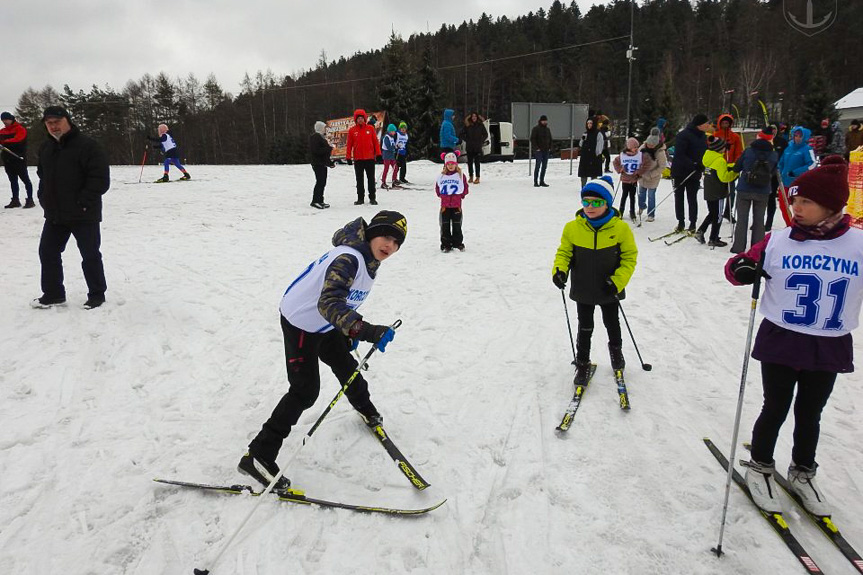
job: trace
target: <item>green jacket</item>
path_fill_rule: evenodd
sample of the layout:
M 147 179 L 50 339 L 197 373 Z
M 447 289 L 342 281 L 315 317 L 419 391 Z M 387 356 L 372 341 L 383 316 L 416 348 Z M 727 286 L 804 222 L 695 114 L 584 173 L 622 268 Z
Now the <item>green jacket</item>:
M 730 167 L 723 154 L 712 150 L 706 150 L 703 156 L 702 163 L 704 166 L 704 193 L 706 201 L 710 201 L 721 200 L 729 195 L 729 188 L 728 183 L 734 180 L 738 177 L 738 173 L 729 169 Z
M 578 303 L 598 305 L 616 302 L 614 296 L 602 291 L 606 278 L 610 277 L 618 290 L 620 300 L 626 296 L 624 290 L 635 269 L 638 251 L 632 231 L 627 223 L 620 218 L 617 210 L 613 208 L 615 215 L 598 230 L 594 229 L 588 222 L 582 209 L 576 214 L 576 218 L 565 225 L 554 262 L 553 274 L 558 270 L 568 272 L 571 277 L 570 288 L 570 298 Z

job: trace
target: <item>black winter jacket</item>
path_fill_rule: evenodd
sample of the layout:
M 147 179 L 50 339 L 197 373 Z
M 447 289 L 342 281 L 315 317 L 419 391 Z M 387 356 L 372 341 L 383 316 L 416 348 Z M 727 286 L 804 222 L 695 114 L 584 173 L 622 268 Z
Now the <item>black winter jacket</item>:
M 466 147 L 466 152 L 470 154 L 481 154 L 485 142 L 488 137 L 488 133 L 482 121 L 480 120 L 474 123 L 466 122 L 463 131 L 463 137 Z
M 101 146 L 94 140 L 80 133 L 75 125 L 58 141 L 51 136 L 42 145 L 39 152 L 37 170 L 39 180 L 37 196 L 44 211 L 45 219 L 57 223 L 81 223 L 102 221 L 102 195 L 110 188 L 110 171 L 108 158 Z
M 676 184 L 688 177 L 694 172 L 697 174 L 692 177 L 701 177 L 697 175 L 703 170 L 702 160 L 704 153 L 707 149 L 707 139 L 705 134 L 691 123 L 677 134 L 674 144 L 675 150 L 671 168 L 671 174 Z
M 311 158 L 311 166 L 328 166 L 332 164 L 330 157 L 333 148 L 322 134 L 315 132 L 309 137 L 309 151 Z
M 551 129 L 539 123 L 533 127 L 530 136 L 530 141 L 534 150 L 546 151 L 550 151 L 551 149 L 553 139 Z

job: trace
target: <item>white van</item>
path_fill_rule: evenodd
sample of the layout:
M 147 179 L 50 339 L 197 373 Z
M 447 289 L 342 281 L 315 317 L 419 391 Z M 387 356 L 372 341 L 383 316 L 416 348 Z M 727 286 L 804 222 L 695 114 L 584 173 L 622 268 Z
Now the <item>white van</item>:
M 489 120 L 485 120 L 484 124 L 489 135 L 483 147 L 483 156 L 481 161 L 485 162 L 502 161 L 507 161 L 512 162 L 514 158 L 515 146 L 515 141 L 513 135 L 512 123 L 508 122 L 493 122 Z

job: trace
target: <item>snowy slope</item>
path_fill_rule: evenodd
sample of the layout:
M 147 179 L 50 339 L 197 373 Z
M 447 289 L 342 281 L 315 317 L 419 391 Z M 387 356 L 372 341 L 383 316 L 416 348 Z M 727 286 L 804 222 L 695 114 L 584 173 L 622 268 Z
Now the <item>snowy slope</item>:
M 521 574 L 526 573 L 632 574 L 799 573 L 802 568 L 734 487 L 722 560 L 708 553 L 717 540 L 725 475 L 700 440 L 707 435 L 729 451 L 749 308 L 749 289 L 731 287 L 721 276 L 727 250 L 710 250 L 691 239 L 672 247 L 646 240 L 673 227 L 673 199 L 661 205 L 657 221 L 636 230 L 640 261 L 623 305 L 651 372 L 643 372 L 623 326 L 632 412 L 619 411 L 598 313 L 593 350 L 600 369 L 566 438 L 553 432 L 572 393 L 571 351 L 559 291 L 550 283 L 551 265 L 562 227 L 577 209 L 578 187 L 565 162 L 553 161 L 548 172 L 549 189 L 533 189 L 525 163 L 483 165 L 483 182 L 465 199 L 465 253 L 442 254 L 438 248 L 438 201 L 430 185 L 439 167 L 429 163 L 410 163 L 409 177 L 420 189 L 379 192 L 380 208 L 396 208 L 408 215 L 409 236 L 401 251 L 383 264 L 376 287 L 362 311 L 373 322 L 405 321 L 390 349 L 374 356 L 367 376 L 387 429 L 433 487 L 419 494 L 409 484 L 343 400 L 287 471 L 310 495 L 368 504 L 417 507 L 448 497 L 446 505 L 423 518 L 391 518 L 265 502 L 213 573 L 253 575 L 336 572 Z M 256 500 L 188 491 L 151 483 L 153 477 L 215 482 L 246 482 L 234 468 L 247 443 L 287 388 L 277 306 L 285 286 L 313 259 L 325 252 L 333 231 L 357 216 L 372 217 L 375 206 L 354 207 L 353 170 L 343 165 L 330 172 L 326 212 L 309 208 L 313 178 L 309 166 L 191 166 L 192 182 L 137 185 L 138 167 L 115 167 L 105 203 L 103 250 L 109 288 L 107 305 L 92 312 L 80 308 L 87 294 L 75 245 L 65 251 L 69 308 L 40 311 L 26 305 L 39 294 L 40 210 L 3 210 L 0 214 L 0 274 L 0 574 L 176 574 L 207 565 Z M 856 419 L 862 377 L 841 375 L 824 415 L 819 455 L 822 488 L 840 504 L 835 518 L 850 540 L 863 549 L 863 434 Z M 792 526 L 825 572 L 855 573 L 843 557 L 786 501 Z M 740 438 L 747 439 L 760 404 L 760 368 L 752 362 Z M 311 424 L 338 389 L 330 373 L 324 370 L 321 398 L 299 427 Z M 785 425 L 776 454 L 781 468 L 790 458 L 791 425 Z M 296 443 L 288 441 L 281 455 L 286 459 Z M 658 198 L 671 190 L 664 180 Z

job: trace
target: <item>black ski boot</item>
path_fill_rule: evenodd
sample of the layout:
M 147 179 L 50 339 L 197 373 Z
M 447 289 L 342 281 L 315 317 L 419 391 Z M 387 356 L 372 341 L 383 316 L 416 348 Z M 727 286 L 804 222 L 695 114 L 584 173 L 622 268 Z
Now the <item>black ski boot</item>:
M 361 416 L 366 425 L 371 429 L 375 429 L 377 427 L 382 425 L 383 421 L 383 417 L 378 413 L 368 415 L 360 413 Z
M 625 366 L 625 360 L 622 351 L 622 345 L 612 345 L 610 342 L 608 346 L 609 350 L 611 364 L 614 371 L 620 371 L 624 370 Z
M 169 178 L 168 174 L 165 174 L 160 178 L 153 182 L 156 183 L 165 183 L 170 181 Z
M 185 174 L 180 178 L 178 179 L 185 181 L 192 179 L 191 178 L 191 176 L 187 172 L 182 173 Z
M 247 452 L 241 459 L 237 467 L 238 471 L 253 478 L 260 483 L 266 488 L 279 473 L 279 468 L 275 462 L 265 460 L 259 457 L 254 456 Z M 283 492 L 290 488 L 291 482 L 287 477 L 281 476 L 272 490 L 276 492 Z
M 581 385 L 581 386 L 585 385 L 589 382 L 591 365 L 591 361 L 588 359 L 586 360 L 577 360 L 576 364 L 576 371 L 574 379 L 574 384 L 577 386 Z

